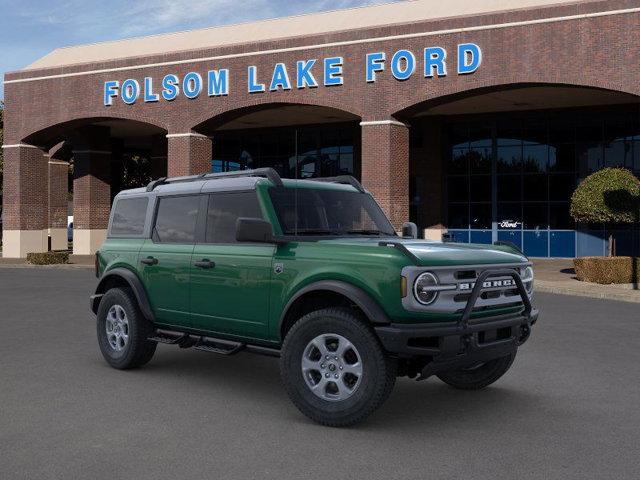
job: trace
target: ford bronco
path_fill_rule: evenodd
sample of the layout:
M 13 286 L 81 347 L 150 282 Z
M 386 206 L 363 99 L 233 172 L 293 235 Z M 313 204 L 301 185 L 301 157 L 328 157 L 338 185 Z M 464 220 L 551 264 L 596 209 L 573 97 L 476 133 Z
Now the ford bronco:
M 421 380 L 433 375 L 457 389 L 482 389 L 499 379 L 512 366 L 518 347 L 526 341 L 539 313 L 531 305 L 534 278 L 531 264 L 515 246 L 441 243 L 415 239 L 415 224 L 406 223 L 399 236 L 371 195 L 351 176 L 306 180 L 281 179 L 273 168 L 155 180 L 146 187 L 121 192 L 115 197 L 106 240 L 96 255 L 97 289 L 91 299 L 91 309 L 96 315 L 99 347 L 106 361 L 117 370 L 139 367 L 152 360 L 158 342 L 227 355 L 247 351 L 280 357 L 281 379 L 291 400 L 302 413 L 323 425 L 346 426 L 363 420 L 384 402 L 400 375 Z

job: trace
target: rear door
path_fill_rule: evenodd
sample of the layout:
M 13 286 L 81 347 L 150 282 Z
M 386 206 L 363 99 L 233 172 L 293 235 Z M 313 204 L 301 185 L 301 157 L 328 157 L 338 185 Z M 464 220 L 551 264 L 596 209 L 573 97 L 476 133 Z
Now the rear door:
M 264 218 L 255 191 L 244 192 L 224 192 L 208 195 L 206 219 L 202 242 L 195 245 L 192 258 L 191 283 L 191 310 L 194 327 L 202 330 L 260 338 L 266 338 L 269 309 L 269 295 L 273 257 L 276 245 L 259 243 L 253 244 L 236 242 L 235 238 L 237 217 Z
M 202 202 L 206 202 L 206 196 L 193 195 L 163 196 L 158 198 L 151 239 L 147 239 L 140 252 L 139 259 L 143 279 L 157 323 L 169 326 L 191 327 L 189 300 L 191 260 L 195 243 L 198 214 Z

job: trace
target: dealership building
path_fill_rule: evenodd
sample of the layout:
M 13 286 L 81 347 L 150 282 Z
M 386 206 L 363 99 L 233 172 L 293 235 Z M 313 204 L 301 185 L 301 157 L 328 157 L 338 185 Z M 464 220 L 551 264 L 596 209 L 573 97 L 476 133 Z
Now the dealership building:
M 92 254 L 104 239 L 112 200 L 122 185 L 123 155 L 140 155 L 150 159 L 153 177 L 176 176 L 272 166 L 284 177 L 304 178 L 350 174 L 361 180 L 398 228 L 407 219 L 416 223 L 423 237 L 439 240 L 445 234 L 459 242 L 489 243 L 500 240 L 514 242 L 532 257 L 568 257 L 605 254 L 609 229 L 615 229 L 619 254 L 629 249 L 638 235 L 630 228 L 574 224 L 569 214 L 569 199 L 579 180 L 606 166 L 626 167 L 640 173 L 640 9 L 637 0 L 578 1 L 574 0 L 418 0 L 57 49 L 22 70 L 5 74 L 5 102 L 3 222 L 3 257 L 17 257 L 50 249 L 66 249 L 68 170 L 73 165 L 74 254 Z

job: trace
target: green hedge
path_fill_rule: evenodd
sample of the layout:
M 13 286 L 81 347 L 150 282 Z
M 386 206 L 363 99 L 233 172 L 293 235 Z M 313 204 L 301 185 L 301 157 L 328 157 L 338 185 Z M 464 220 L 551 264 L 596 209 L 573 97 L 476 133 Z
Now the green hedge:
M 637 221 L 640 207 L 640 181 L 629 170 L 622 168 L 606 168 L 592 174 L 582 181 L 573 194 L 571 200 L 571 215 L 576 222 L 593 223 L 633 223 Z
M 627 284 L 636 282 L 640 282 L 640 257 L 583 257 L 574 259 L 574 266 L 578 280 L 602 284 Z
M 31 264 L 38 265 L 67 264 L 70 256 L 68 252 L 59 252 L 51 251 L 53 252 L 35 253 L 27 253 L 27 262 Z

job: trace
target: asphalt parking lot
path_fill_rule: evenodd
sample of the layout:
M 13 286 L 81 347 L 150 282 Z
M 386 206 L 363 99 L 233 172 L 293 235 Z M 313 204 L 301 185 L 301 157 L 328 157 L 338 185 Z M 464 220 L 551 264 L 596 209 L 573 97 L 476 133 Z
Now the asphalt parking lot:
M 529 343 L 521 350 L 511 371 L 493 387 L 481 392 L 458 392 L 433 379 L 421 383 L 401 378 L 388 402 L 367 423 L 351 429 L 332 429 L 316 426 L 296 411 L 281 387 L 276 359 L 248 354 L 226 357 L 163 345 L 147 368 L 125 372 L 113 370 L 103 362 L 95 340 L 95 324 L 86 301 L 96 281 L 89 269 L 0 269 L 0 477 L 8 479 L 118 479 L 123 478 L 228 479 L 454 479 L 640 479 L 640 347 L 640 315 L 636 304 L 539 293 L 536 303 L 542 315 Z

